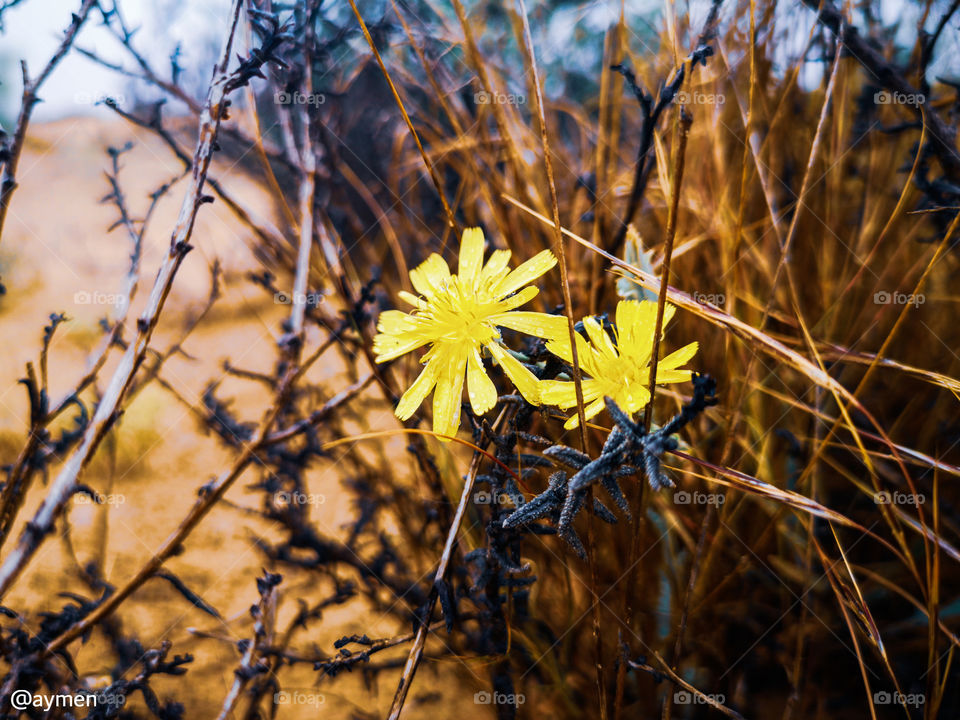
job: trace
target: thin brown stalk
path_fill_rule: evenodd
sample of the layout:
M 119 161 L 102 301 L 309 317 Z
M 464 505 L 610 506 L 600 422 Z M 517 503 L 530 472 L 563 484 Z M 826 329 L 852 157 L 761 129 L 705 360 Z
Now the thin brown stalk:
M 684 105 L 679 105 L 676 126 L 671 193 L 661 273 L 661 279 L 650 364 L 649 392 L 650 399 L 645 409 L 643 420 L 643 429 L 650 431 L 655 396 L 657 372 L 667 292 L 678 218 L 680 196 L 685 165 L 686 149 L 692 118 L 685 112 Z M 632 605 L 635 585 L 643 524 L 645 482 L 638 483 L 637 516 L 632 529 L 629 563 L 631 570 L 626 587 L 626 617 L 628 622 L 632 621 L 633 609 Z M 673 696 L 668 696 L 664 704 L 664 717 L 669 719 Z
M 244 689 L 257 674 L 257 663 L 264 650 L 272 647 L 279 591 L 277 586 L 273 584 L 261 597 L 258 604 L 254 606 L 254 636 L 248 643 L 238 668 L 234 673 L 234 680 L 224 700 L 216 720 L 226 720 L 231 717 Z
M 446 581 L 447 573 L 460 531 L 460 526 L 473 493 L 473 488 L 483 455 L 479 452 L 475 452 L 468 470 L 461 494 L 444 546 L 436 572 L 425 614 L 419 624 L 388 714 L 388 720 L 398 720 L 422 657 L 431 623 L 439 586 Z M 507 411 L 503 409 L 493 425 L 495 433 L 505 421 Z
M 655 667 L 645 662 L 639 662 L 629 661 L 628 663 L 632 668 L 649 673 L 663 673 L 672 683 L 697 696 L 702 703 L 709 706 L 735 720 L 746 720 L 741 714 L 728 707 L 711 696 L 703 692 L 674 672 L 664 658 L 654 650 L 653 654 L 659 665 Z
M 550 194 L 554 226 L 554 245 L 560 271 L 565 313 L 568 327 L 577 410 L 580 446 L 584 452 L 588 452 L 581 369 L 579 362 L 572 302 L 563 236 L 560 230 L 559 202 L 556 188 L 545 114 L 544 103 L 528 16 L 524 0 L 517 0 L 523 31 L 524 44 L 531 70 L 545 166 Z M 599 599 L 599 575 L 595 554 L 595 532 L 592 514 L 587 517 L 587 561 L 590 568 L 590 585 L 592 617 L 592 629 L 595 647 L 596 676 L 600 719 L 606 720 L 609 712 L 606 685 Z M 592 508 L 594 500 L 593 485 L 588 488 L 586 503 Z

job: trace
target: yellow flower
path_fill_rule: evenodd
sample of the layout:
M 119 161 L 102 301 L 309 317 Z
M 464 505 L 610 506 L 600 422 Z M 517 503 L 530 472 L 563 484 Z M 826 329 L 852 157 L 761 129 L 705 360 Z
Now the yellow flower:
M 620 300 L 616 310 L 616 324 L 613 341 L 596 318 L 585 318 L 584 325 L 589 341 L 577 333 L 576 338 L 579 364 L 584 376 L 582 384 L 586 420 L 592 418 L 604 409 L 604 397 L 609 396 L 625 411 L 632 414 L 644 407 L 649 401 L 650 363 L 655 330 L 657 303 L 648 301 Z M 683 382 L 691 379 L 691 371 L 678 369 L 697 353 L 698 345 L 695 341 L 661 359 L 657 366 L 657 384 Z M 567 409 L 577 406 L 575 387 L 573 381 L 545 380 L 540 383 L 541 403 Z M 570 336 L 566 331 L 555 334 L 546 345 L 549 351 L 572 364 Z M 676 310 L 672 305 L 666 305 L 662 327 L 667 325 Z M 569 430 L 578 426 L 580 420 L 575 413 L 564 425 Z
M 554 335 L 566 318 L 539 313 L 514 310 L 538 295 L 537 287 L 523 287 L 549 270 L 557 263 L 550 250 L 544 250 L 512 271 L 507 268 L 511 254 L 506 250 L 495 250 L 484 266 L 484 237 L 481 228 L 469 228 L 463 232 L 459 258 L 459 273 L 453 275 L 440 255 L 435 253 L 410 273 L 410 279 L 420 298 L 402 290 L 398 296 L 415 308 L 411 313 L 388 309 L 379 316 L 374 348 L 377 362 L 389 361 L 423 346 L 430 346 L 421 361 L 425 366 L 416 380 L 402 396 L 394 412 L 402 420 L 409 419 L 433 389 L 433 429 L 440 434 L 454 435 L 459 427 L 463 385 L 466 378 L 469 401 L 475 413 L 482 414 L 494 407 L 498 397 L 497 389 L 483 367 L 480 350 L 485 348 L 525 398 L 536 405 L 538 401 L 538 379 L 500 344 L 500 328 L 507 328 L 544 338 Z

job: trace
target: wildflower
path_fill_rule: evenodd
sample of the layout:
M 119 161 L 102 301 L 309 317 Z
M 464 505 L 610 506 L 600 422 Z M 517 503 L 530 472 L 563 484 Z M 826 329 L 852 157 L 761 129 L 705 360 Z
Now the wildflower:
M 612 339 L 595 318 L 589 317 L 582 321 L 589 341 L 577 332 L 576 337 L 579 365 L 583 374 L 582 388 L 586 420 L 603 411 L 605 397 L 610 397 L 629 414 L 637 412 L 650 401 L 650 364 L 656 323 L 657 303 L 648 301 L 620 300 L 616 310 L 616 325 Z M 657 363 L 657 384 L 685 382 L 691 379 L 691 370 L 677 369 L 697 353 L 698 345 L 695 341 L 665 357 Z M 542 403 L 568 409 L 577 405 L 575 386 L 572 381 L 546 380 L 540 382 L 540 398 Z M 547 344 L 548 350 L 572 364 L 571 344 L 568 333 L 559 331 Z M 576 413 L 565 422 L 565 429 L 578 427 L 579 419 Z M 667 304 L 663 321 L 664 328 L 676 309 Z
M 497 402 L 497 389 L 482 365 L 481 349 L 485 348 L 525 398 L 535 404 L 539 402 L 537 378 L 501 345 L 499 328 L 507 328 L 544 338 L 554 335 L 566 319 L 541 313 L 514 310 L 537 296 L 538 288 L 525 285 L 544 274 L 557 263 L 550 250 L 543 251 L 511 271 L 508 267 L 511 252 L 497 249 L 483 264 L 484 238 L 481 228 L 470 228 L 464 231 L 461 241 L 458 274 L 451 274 L 445 261 L 436 252 L 409 274 L 412 283 L 420 297 L 401 290 L 399 297 L 415 308 L 411 313 L 391 309 L 380 314 L 374 345 L 377 362 L 389 361 L 423 346 L 430 346 L 421 361 L 425 366 L 418 377 L 400 399 L 394 413 L 402 420 L 409 419 L 433 389 L 433 429 L 440 434 L 453 435 L 459 427 L 462 394 L 465 378 L 471 407 L 478 415 L 487 412 Z

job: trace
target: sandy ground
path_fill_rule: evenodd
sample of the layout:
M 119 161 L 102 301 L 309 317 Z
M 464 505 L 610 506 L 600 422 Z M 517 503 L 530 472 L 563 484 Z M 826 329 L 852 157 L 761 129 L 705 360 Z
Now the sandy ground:
M 29 412 L 21 379 L 27 361 L 37 363 L 43 328 L 51 312 L 65 312 L 71 320 L 58 329 L 50 351 L 50 395 L 61 398 L 82 375 L 88 355 L 99 342 L 98 320 L 109 312 L 110 293 L 121 293 L 131 247 L 123 229 L 107 230 L 117 217 L 116 207 L 98 201 L 108 193 L 106 146 L 134 142 L 134 148 L 123 156 L 122 184 L 135 218 L 146 210 L 148 193 L 180 172 L 179 162 L 156 137 L 119 122 L 71 119 L 34 127 L 20 167 L 19 182 L 0 249 L 0 271 L 8 292 L 0 302 L 5 343 L 0 358 L 0 449 L 4 463 L 12 462 L 24 441 Z M 252 540 L 271 533 L 265 522 L 223 505 L 215 509 L 189 539 L 185 551 L 167 566 L 224 615 L 223 623 L 191 606 L 164 581 L 149 581 L 118 613 L 124 632 L 136 634 L 146 647 L 170 639 L 175 653 L 195 655 L 185 682 L 176 682 L 176 698 L 187 706 L 186 718 L 215 717 L 231 683 L 238 658 L 235 642 L 250 635 L 249 606 L 257 599 L 254 581 L 264 563 Z M 110 538 L 104 564 L 108 582 L 122 584 L 177 525 L 196 497 L 196 489 L 229 465 L 231 456 L 213 436 L 202 434 L 197 418 L 168 391 L 151 385 L 129 405 L 117 433 L 116 464 L 112 470 L 105 449 L 84 476 L 85 483 L 117 499 L 106 507 Z M 259 268 L 249 249 L 250 235 L 221 202 L 201 210 L 193 237 L 194 248 L 182 267 L 152 346 L 165 349 L 178 335 L 183 322 L 203 307 L 210 287 L 210 265 L 218 258 L 224 269 L 223 299 L 183 347 L 192 358 L 174 358 L 162 373 L 183 399 L 198 405 L 205 384 L 223 376 L 222 363 L 227 357 L 244 369 L 271 372 L 283 308 L 244 279 L 244 272 Z M 397 671 L 385 674 L 371 695 L 364 692 L 359 675 L 315 686 L 317 674 L 306 665 L 284 671 L 286 691 L 300 691 L 300 701 L 279 705 L 279 718 L 348 717 L 362 710 L 381 717 L 391 698 Z M 55 594 L 62 590 L 84 591 L 65 542 L 51 537 L 4 603 L 37 619 L 37 612 L 59 609 L 65 601 Z M 442 664 L 426 664 L 419 677 L 406 712 L 411 719 L 439 711 L 473 718 L 479 709 L 465 687 L 454 701 L 439 700 L 436 691 L 454 681 Z M 178 212 L 184 186 L 178 185 L 161 201 L 145 241 L 140 290 L 132 305 L 131 318 L 142 308 Z M 389 621 L 358 614 L 356 607 L 332 609 L 303 639 L 319 652 L 333 652 L 332 640 L 353 632 L 392 634 L 399 629 Z M 334 535 L 351 514 L 334 470 L 320 467 L 311 474 L 309 490 L 327 499 L 312 512 L 322 530 Z M 95 556 L 99 507 L 75 502 L 69 512 L 73 544 L 81 563 Z M 77 665 L 93 679 L 107 675 L 114 660 L 98 632 L 84 645 L 72 645 Z M 267 217 L 271 208 L 252 181 L 237 169 L 218 167 L 215 172 L 247 208 Z M 234 407 L 245 421 L 258 420 L 266 397 L 253 384 L 226 379 L 218 395 L 238 398 Z M 312 600 L 329 593 L 293 573 L 285 576 L 281 628 L 296 607 L 290 595 Z M 232 503 L 254 507 L 258 500 L 243 487 L 255 478 L 248 472 L 227 495 Z M 20 519 L 31 515 L 43 497 L 44 483 L 36 481 Z M 388 413 L 370 420 L 373 427 L 395 427 Z M 101 389 L 116 360 L 116 355 L 101 374 Z M 198 639 L 191 627 L 222 639 Z M 161 698 L 172 683 L 158 681 Z

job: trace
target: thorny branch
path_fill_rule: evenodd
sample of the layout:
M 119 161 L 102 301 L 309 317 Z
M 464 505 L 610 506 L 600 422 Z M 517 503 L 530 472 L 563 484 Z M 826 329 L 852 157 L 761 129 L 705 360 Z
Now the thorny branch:
M 191 248 L 189 243 L 197 213 L 208 198 L 202 192 L 220 123 L 227 113 L 229 91 L 249 81 L 252 66 L 245 63 L 235 72 L 228 73 L 227 68 L 240 10 L 240 0 L 235 0 L 232 12 L 232 20 L 201 119 L 198 142 L 194 157 L 192 181 L 183 200 L 179 218 L 171 237 L 169 252 L 156 277 L 148 305 L 137 321 L 137 336 L 129 346 L 84 434 L 81 444 L 66 461 L 39 510 L 23 530 L 15 550 L 9 554 L 0 569 L 0 597 L 4 596 L 53 527 L 53 523 L 74 492 L 80 475 L 116 418 L 125 394 L 143 360 L 152 334 L 180 265 Z
M 31 80 L 25 61 L 21 61 L 21 69 L 23 88 L 20 108 L 12 138 L 8 140 L 4 133 L 0 130 L 0 161 L 2 168 L 0 175 L 0 239 L 2 239 L 4 226 L 14 191 L 17 189 L 16 173 L 34 106 L 39 100 L 38 91 L 72 46 L 77 35 L 92 9 L 97 4 L 97 0 L 83 0 L 80 10 L 72 15 L 72 20 L 58 48 L 39 75 Z M 0 11 L 12 6 L 8 3 Z

